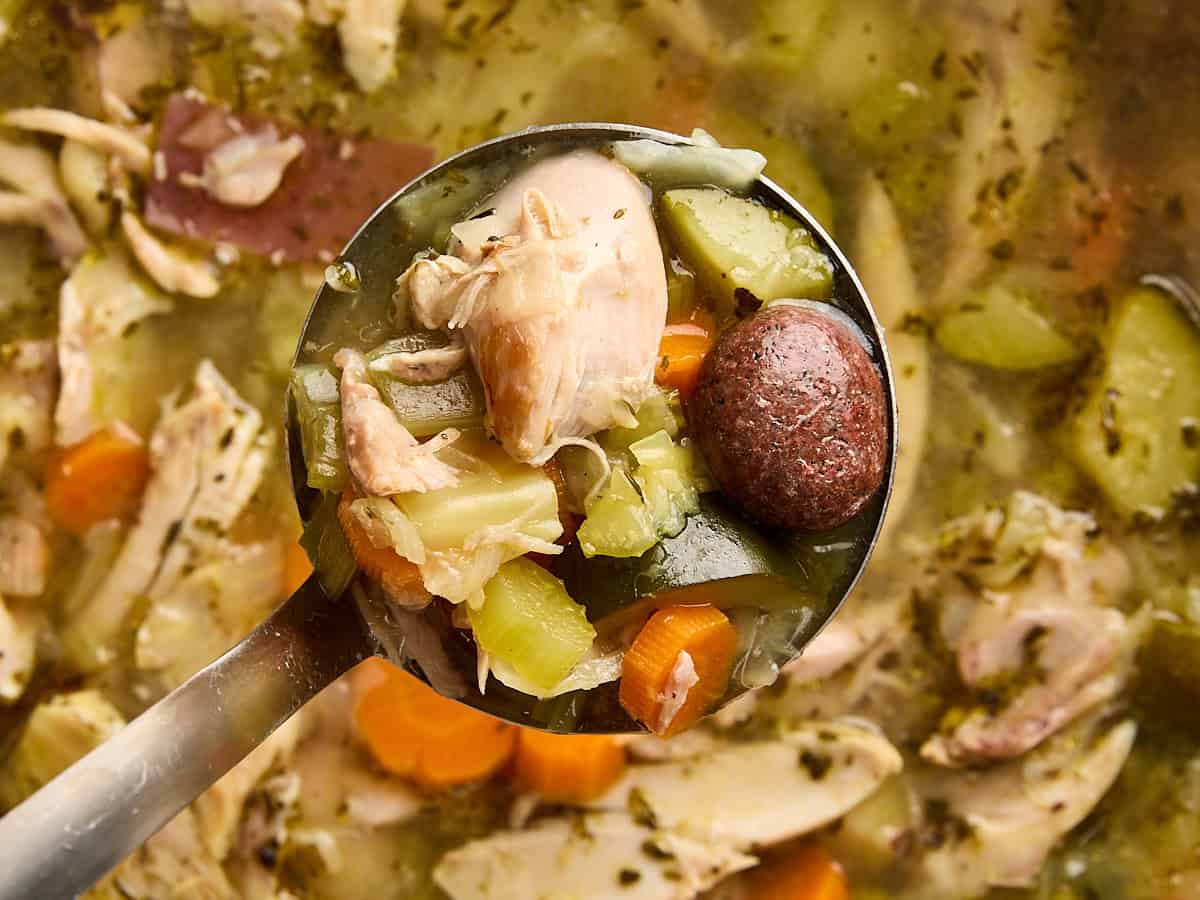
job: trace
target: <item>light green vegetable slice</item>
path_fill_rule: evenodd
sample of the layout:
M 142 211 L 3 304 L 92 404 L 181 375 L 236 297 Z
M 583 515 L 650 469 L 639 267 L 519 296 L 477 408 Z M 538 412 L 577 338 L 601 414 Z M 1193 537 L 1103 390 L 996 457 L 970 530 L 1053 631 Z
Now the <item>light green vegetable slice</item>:
M 470 366 L 465 367 L 444 381 L 424 384 L 411 384 L 398 377 L 374 368 L 370 365 L 389 354 L 439 348 L 445 346 L 445 336 L 420 333 L 413 333 L 386 343 L 367 354 L 369 379 L 406 427 L 416 438 L 429 437 L 449 427 L 470 428 L 482 426 L 485 407 L 481 385 Z
M 977 295 L 969 302 L 943 316 L 936 326 L 934 334 L 939 345 L 945 352 L 961 361 L 1006 370 L 1025 371 L 1068 363 L 1080 359 L 1081 349 L 1057 331 L 1053 324 L 1024 299 L 998 286 L 994 286 Z
M 321 365 L 305 365 L 296 367 L 291 376 L 291 389 L 300 428 L 302 449 L 307 471 L 307 483 L 310 487 L 327 491 L 341 491 L 347 483 L 348 479 L 337 378 L 328 367 Z
M 711 292 L 721 299 L 725 313 L 736 310 L 739 292 L 748 292 L 762 302 L 785 297 L 820 299 L 828 297 L 832 288 L 832 263 L 815 245 L 810 234 L 799 224 L 776 211 L 715 188 L 690 188 L 667 191 L 660 201 L 665 224 L 680 253 Z
M 309 519 L 305 523 L 300 542 L 312 561 L 322 588 L 329 597 L 336 598 L 342 594 L 358 569 L 336 514 L 339 498 L 337 494 L 326 493 L 321 495 Z
M 1158 516 L 1171 504 L 1172 494 L 1200 477 L 1200 332 L 1170 297 L 1154 289 L 1140 288 L 1128 295 L 1119 307 L 1107 338 L 1105 368 L 1091 386 L 1085 404 L 1070 424 L 1070 451 L 1076 463 L 1095 481 L 1118 511 L 1128 515 L 1140 510 Z
M 117 732 L 125 723 L 119 712 L 102 694 L 94 690 L 83 690 L 77 692 L 58 695 L 35 707 L 0 773 L 0 809 L 12 808 L 43 786 L 73 763 Z
M 659 535 L 675 536 L 685 527 L 687 516 L 699 511 L 699 494 L 705 486 L 703 476 L 697 476 L 698 467 L 695 452 L 691 446 L 677 446 L 665 431 L 660 431 L 631 445 L 630 450 L 639 464 L 634 476 Z
M 665 431 L 669 439 L 677 438 L 683 426 L 683 415 L 678 391 L 656 389 L 643 401 L 636 414 L 638 423 L 632 428 L 614 427 L 601 434 L 599 440 L 604 450 L 610 453 L 616 453 L 629 449 L 631 445 L 660 431 Z
M 452 447 L 454 454 L 442 457 L 461 471 L 457 485 L 426 494 L 408 493 L 395 496 L 395 502 L 411 521 L 428 551 L 440 551 L 464 547 L 469 539 L 483 529 L 508 527 L 541 541 L 554 542 L 561 533 L 555 485 L 542 469 L 519 463 L 481 433 L 465 434 Z
M 511 666 L 521 678 L 540 691 L 548 692 L 554 689 L 586 655 L 592 646 L 596 633 L 586 616 L 584 608 L 570 597 L 561 581 L 540 566 L 523 557 L 504 564 L 484 588 L 484 601 L 481 608 L 468 608 L 469 620 L 478 643 L 486 652 Z
M 599 497 L 589 505 L 588 513 L 577 534 L 584 556 L 591 557 L 599 555 L 622 558 L 640 556 L 657 542 L 659 537 L 653 515 L 622 468 L 613 468 L 608 484 Z

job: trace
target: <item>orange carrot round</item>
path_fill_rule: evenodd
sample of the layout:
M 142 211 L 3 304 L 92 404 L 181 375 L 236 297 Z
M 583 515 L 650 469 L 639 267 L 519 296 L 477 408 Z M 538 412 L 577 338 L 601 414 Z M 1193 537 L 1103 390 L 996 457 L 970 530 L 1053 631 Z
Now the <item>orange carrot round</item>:
M 355 730 L 377 763 L 390 772 L 407 777 L 426 787 L 438 789 L 486 778 L 505 765 L 513 753 L 516 737 L 516 728 L 457 702 L 443 697 L 412 675 L 382 660 L 363 665 L 355 673 L 359 694 L 354 711 Z
M 424 591 L 423 583 L 418 567 L 389 547 L 375 547 L 366 531 L 349 511 L 349 506 L 356 498 L 352 491 L 346 490 L 340 499 L 337 510 L 337 517 L 356 564 L 368 577 L 380 584 L 389 596 L 398 598 Z
M 282 591 L 285 595 L 290 596 L 306 581 L 313 571 L 313 566 L 307 553 L 299 543 L 288 543 L 285 548 Z
M 553 802 L 572 803 L 588 802 L 601 795 L 618 780 L 625 768 L 626 754 L 623 746 L 616 738 L 606 735 L 558 735 L 523 727 L 518 734 L 516 757 L 516 777 L 521 784 Z
M 46 498 L 49 513 L 54 522 L 67 531 L 80 535 L 97 523 L 110 519 L 129 518 L 137 511 L 150 471 L 149 454 L 144 444 L 136 434 L 123 428 L 108 428 L 94 433 L 81 442 L 66 449 L 52 461 L 46 476 Z
M 659 385 L 676 388 L 685 394 L 690 393 L 698 379 L 701 366 L 714 341 L 714 333 L 710 318 L 705 316 L 694 316 L 687 321 L 668 325 L 664 328 L 659 350 L 659 361 L 655 371 L 655 380 Z
M 794 851 L 763 864 L 750 873 L 747 879 L 747 900 L 849 900 L 846 878 L 841 868 L 824 849 L 814 844 L 805 844 Z
M 642 628 L 624 658 L 619 693 L 620 703 L 629 714 L 657 734 L 668 737 L 692 726 L 726 690 L 737 642 L 737 631 L 724 613 L 710 605 L 666 607 L 654 613 Z

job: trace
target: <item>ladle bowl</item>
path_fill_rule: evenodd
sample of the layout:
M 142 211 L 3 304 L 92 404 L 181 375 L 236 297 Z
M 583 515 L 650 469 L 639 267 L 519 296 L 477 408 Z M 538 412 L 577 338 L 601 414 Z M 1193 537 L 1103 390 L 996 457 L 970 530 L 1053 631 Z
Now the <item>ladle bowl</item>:
M 318 572 L 248 636 L 0 820 L 0 846 L 5 848 L 0 900 L 75 898 L 144 842 L 328 684 L 370 655 L 386 657 L 465 702 L 511 722 L 559 731 L 630 731 L 638 728 L 615 703 L 615 691 L 578 692 L 545 702 L 490 684 L 484 693 L 467 678 L 450 690 L 419 663 L 431 647 L 458 654 L 454 625 L 436 603 L 420 614 L 398 609 L 356 583 L 348 596 L 329 596 Z M 670 133 L 627 125 L 588 123 L 533 128 L 483 143 L 447 159 L 405 186 L 375 212 L 349 243 L 339 261 L 352 264 L 361 283 L 353 301 L 326 284 L 317 293 L 298 345 L 296 362 L 304 362 L 340 327 L 354 322 L 355 304 L 378 310 L 416 248 L 433 243 L 435 235 L 421 231 L 406 210 L 413 197 L 429 196 L 448 175 L 462 189 L 446 215 L 453 216 L 499 187 L 513 168 L 541 154 L 638 138 L 683 145 L 689 140 Z M 802 622 L 789 646 L 796 656 L 837 610 L 860 576 L 881 529 L 895 465 L 897 427 L 894 391 L 881 328 L 862 286 L 846 258 L 811 214 L 767 177 L 759 177 L 749 195 L 801 222 L 834 264 L 834 302 L 861 327 L 879 364 L 888 405 L 888 453 L 884 484 L 867 510 L 870 520 L 854 570 L 846 573 L 823 609 Z M 312 518 L 319 493 L 306 486 L 294 407 L 289 398 L 286 426 L 288 456 L 298 507 L 305 522 Z M 728 703 L 748 686 L 735 684 L 723 700 Z

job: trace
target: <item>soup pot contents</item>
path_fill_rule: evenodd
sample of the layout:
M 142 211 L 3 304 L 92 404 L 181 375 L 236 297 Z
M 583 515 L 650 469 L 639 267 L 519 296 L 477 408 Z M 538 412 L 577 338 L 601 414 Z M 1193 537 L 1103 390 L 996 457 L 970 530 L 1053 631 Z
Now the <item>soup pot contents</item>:
M 678 734 L 735 692 L 772 681 L 820 610 L 837 604 L 845 582 L 829 581 L 830 597 L 803 571 L 800 550 L 857 535 L 860 554 L 877 522 L 878 503 L 863 511 L 883 483 L 889 419 L 877 351 L 835 298 L 832 262 L 801 224 L 743 194 L 762 168 L 761 155 L 720 148 L 699 132 L 694 146 L 645 140 L 541 147 L 534 159 L 520 146 L 506 159 L 437 171 L 394 205 L 406 232 L 434 235 L 435 247 L 382 247 L 398 276 L 386 286 L 369 345 L 337 320 L 308 329 L 319 349 L 305 353 L 292 381 L 308 485 L 323 492 L 315 506 L 334 506 L 346 559 L 321 569 L 358 567 L 388 606 L 414 612 L 447 644 L 462 651 L 410 657 L 430 683 L 466 698 L 491 711 L 489 692 L 541 700 L 570 698 L 569 719 L 542 720 L 535 708 L 524 720 L 553 729 L 613 727 L 608 705 L 657 735 Z M 328 301 L 369 316 L 374 300 L 352 253 L 327 271 Z M 465 179 L 500 183 L 451 206 Z M 318 513 L 307 543 L 325 539 Z M 710 186 L 661 188 L 666 181 Z M 780 635 L 772 647 L 758 632 Z
M 239 639 L 310 574 L 373 613 L 421 678 L 376 660 L 339 681 L 90 892 L 91 898 L 1190 900 L 1200 895 L 1200 574 L 1194 561 L 1200 484 L 1200 133 L 1185 100 L 1200 93 L 1200 13 L 1192 3 L 757 0 L 0 0 L 0 811 L 8 810 Z M 863 579 L 837 616 L 788 667 L 869 540 L 859 528 L 879 512 L 878 348 L 864 348 L 844 301 L 845 274 L 813 230 L 755 200 L 754 173 L 765 168 L 848 252 L 884 327 L 897 402 L 899 451 L 886 523 Z M 339 257 L 360 224 L 402 184 L 466 146 L 537 123 L 603 120 L 710 133 L 723 147 L 634 141 L 459 167 L 381 217 L 377 242 L 360 258 Z M 284 449 L 302 448 L 304 524 L 294 505 Z M 680 734 L 554 734 L 555 729 L 672 731 L 721 706 Z M 292 360 L 315 291 L 331 293 Z M 303 434 L 285 434 L 280 399 L 288 391 Z M 528 297 L 558 298 L 525 322 Z M 781 434 L 776 410 L 807 426 Z

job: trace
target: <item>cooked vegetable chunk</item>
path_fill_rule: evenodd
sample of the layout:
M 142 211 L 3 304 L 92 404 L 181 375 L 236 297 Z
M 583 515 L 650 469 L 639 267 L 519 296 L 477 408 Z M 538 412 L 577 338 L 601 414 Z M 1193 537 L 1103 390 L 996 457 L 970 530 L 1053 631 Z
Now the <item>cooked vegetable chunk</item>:
M 291 395 L 296 405 L 297 420 L 300 427 L 302 449 L 307 471 L 307 484 L 313 488 L 329 491 L 341 491 L 346 485 L 348 478 L 337 377 L 328 367 L 319 365 L 296 366 L 291 375 Z
M 934 337 L 945 352 L 962 361 L 999 369 L 1024 371 L 1072 362 L 1081 356 L 1081 349 L 1057 331 L 1053 325 L 1025 299 L 994 285 L 973 298 L 967 303 L 943 316 L 935 327 Z
M 484 399 L 478 377 L 469 369 L 454 371 L 442 378 L 434 376 L 419 381 L 400 373 L 388 363 L 403 356 L 410 358 L 427 351 L 447 351 L 445 339 L 437 340 L 423 334 L 414 334 L 388 342 L 367 354 L 369 378 L 408 431 L 417 438 L 429 437 L 447 428 L 469 428 L 482 426 L 484 416 Z
M 1083 407 L 1070 424 L 1070 450 L 1077 464 L 1094 479 L 1114 508 L 1126 515 L 1142 510 L 1159 515 L 1171 504 L 1173 493 L 1200 478 L 1200 391 L 1200 332 L 1171 298 L 1155 289 L 1141 288 L 1128 295 L 1119 306 L 1106 341 L 1104 369 L 1090 387 Z
M 780 213 L 716 188 L 676 189 L 663 194 L 661 204 L 665 224 L 685 260 L 694 267 L 708 289 L 720 298 L 726 314 L 736 310 L 739 291 L 745 291 L 764 302 L 784 297 L 826 298 L 832 288 L 832 266 L 804 228 Z
M 655 612 L 642 628 L 624 658 L 619 700 L 628 713 L 659 736 L 669 736 L 691 727 L 726 690 L 737 642 L 737 632 L 728 618 L 719 609 L 705 605 L 672 607 Z
M 381 659 L 366 662 L 359 695 L 354 708 L 354 722 L 359 735 L 377 762 L 389 772 L 411 778 L 425 787 L 442 788 L 485 778 L 503 766 L 512 755 L 516 734 L 515 728 L 442 696 L 410 674 Z
M 596 632 L 587 619 L 584 609 L 569 596 L 561 581 L 536 564 L 526 559 L 515 559 L 503 565 L 485 586 L 483 605 L 468 608 L 468 617 L 477 642 L 484 651 L 501 659 L 515 670 L 520 677 L 539 690 L 549 691 L 563 679 L 591 648 Z
M 552 802 L 575 803 L 593 800 L 613 785 L 625 770 L 626 752 L 618 737 L 606 735 L 557 735 L 524 728 L 518 735 L 516 757 L 516 777 L 521 784 L 535 791 L 543 798 Z
M 659 536 L 654 517 L 623 468 L 614 468 L 607 484 L 598 498 L 589 505 L 587 516 L 577 532 L 579 543 L 585 556 L 639 557 L 656 544 Z
M 0 809 L 11 808 L 47 783 L 70 765 L 117 732 L 125 723 L 119 712 L 102 694 L 94 690 L 84 690 L 55 696 L 35 708 L 0 772 Z
M 725 493 L 747 513 L 764 524 L 791 529 L 828 529 L 847 522 L 866 504 L 882 483 L 887 455 L 886 403 L 880 373 L 859 336 L 838 316 L 815 307 L 779 303 L 740 322 L 724 333 L 705 361 L 697 388 L 687 405 L 688 419 L 714 479 Z
M 137 510 L 150 472 L 149 451 L 136 433 L 118 427 L 95 432 L 82 442 L 68 449 L 56 458 L 47 475 L 46 489 L 47 503 L 51 516 L 59 526 L 76 534 L 81 534 L 98 522 L 116 518 L 127 518 Z

